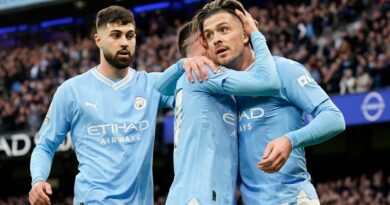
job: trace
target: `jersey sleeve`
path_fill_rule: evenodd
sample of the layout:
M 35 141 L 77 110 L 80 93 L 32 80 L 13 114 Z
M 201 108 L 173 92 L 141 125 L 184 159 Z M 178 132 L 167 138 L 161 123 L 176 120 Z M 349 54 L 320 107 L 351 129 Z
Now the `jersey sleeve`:
M 168 68 L 160 75 L 155 84 L 155 88 L 162 94 L 167 96 L 171 96 L 175 94 L 174 93 L 176 86 L 177 80 L 183 75 L 184 71 L 185 70 L 181 68 L 182 62 L 182 60 L 179 60 L 178 62 L 172 65 Z
M 285 134 L 290 141 L 293 148 L 302 147 L 318 144 L 327 140 L 340 133 L 345 130 L 345 121 L 343 115 L 333 102 L 329 98 L 319 105 L 315 109 L 312 114 L 314 118 L 309 124 L 297 130 Z
M 286 59 L 278 60 L 277 66 L 280 66 L 279 71 L 280 77 L 283 85 L 281 91 L 282 95 L 285 99 L 304 111 L 309 114 L 313 112 L 316 107 L 329 98 L 329 97 L 325 92 L 316 82 L 307 71 L 304 66 L 299 63 L 292 60 Z
M 211 72 L 208 67 L 209 79 L 200 83 L 195 80 L 194 89 L 197 90 L 207 92 L 241 96 L 267 96 L 273 94 L 280 89 L 280 81 L 273 58 L 267 46 L 265 38 L 260 32 L 256 31 L 251 34 L 251 38 L 255 54 L 255 60 L 252 68 L 248 71 L 238 71 L 222 67 L 218 67 L 218 72 L 215 74 Z
M 168 75 L 166 71 L 162 72 L 155 72 L 149 73 L 150 79 L 151 79 L 153 84 L 152 83 L 154 89 L 157 89 L 159 98 L 159 108 L 173 108 L 174 106 L 174 92 L 176 88 L 176 83 L 181 76 L 177 75 L 172 72 L 168 71 Z M 176 69 L 176 64 L 174 64 L 167 70 L 172 69 Z M 161 92 L 160 89 L 161 89 L 165 90 Z M 171 82 L 167 82 L 166 80 L 170 81 Z M 173 73 L 175 77 L 172 76 Z M 163 94 L 168 94 L 166 95 Z
M 63 142 L 70 127 L 72 113 L 69 95 L 70 88 L 65 85 L 61 85 L 57 90 L 54 96 L 45 118 L 43 123 L 39 132 L 40 138 L 38 143 L 33 152 L 31 157 L 30 168 L 32 179 L 32 185 L 41 180 L 47 180 L 49 175 L 53 157 L 59 145 Z
M 293 148 L 303 147 L 320 143 L 329 139 L 345 129 L 345 122 L 342 114 L 333 103 L 325 92 L 315 81 L 304 67 L 304 66 L 294 61 L 286 59 L 277 61 L 277 66 L 281 66 L 279 70 L 280 76 L 284 85 L 282 87 L 282 96 L 288 101 L 300 109 L 309 114 L 313 115 L 314 119 L 307 125 L 297 130 L 285 134 L 289 139 Z
M 175 98 L 174 96 L 169 96 L 161 95 L 160 99 L 159 108 L 172 108 L 170 109 L 174 108 Z

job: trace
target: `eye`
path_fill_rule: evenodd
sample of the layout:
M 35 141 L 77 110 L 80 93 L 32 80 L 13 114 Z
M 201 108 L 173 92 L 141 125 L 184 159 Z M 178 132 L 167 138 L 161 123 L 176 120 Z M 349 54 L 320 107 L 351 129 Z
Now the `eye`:
M 126 37 L 128 38 L 126 39 L 131 39 L 135 37 L 135 34 L 133 33 L 128 33 Z
M 111 36 L 116 39 L 117 39 L 121 37 L 121 34 L 117 33 L 113 33 Z
M 211 40 L 213 36 L 210 32 L 206 33 L 205 32 L 204 36 L 207 41 Z
M 222 27 L 221 30 L 221 32 L 225 33 L 229 31 L 229 28 L 227 27 Z

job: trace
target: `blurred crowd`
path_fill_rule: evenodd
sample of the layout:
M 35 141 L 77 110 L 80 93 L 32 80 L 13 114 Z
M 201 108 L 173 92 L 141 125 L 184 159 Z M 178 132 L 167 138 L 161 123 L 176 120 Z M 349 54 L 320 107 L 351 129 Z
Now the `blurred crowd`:
M 340 0 L 336 1 L 326 0 L 311 0 L 301 4 L 294 1 L 276 1 L 267 8 L 253 6 L 247 9 L 259 23 L 259 29 L 266 36 L 269 47 L 273 54 L 296 60 L 304 65 L 319 84 L 330 94 L 343 94 L 360 93 L 390 86 L 390 0 Z M 31 45 L 25 45 L 0 51 L 0 133 L 23 130 L 34 131 L 39 129 L 57 87 L 65 80 L 84 72 L 98 64 L 99 52 L 93 41 L 93 27 L 90 34 L 85 36 L 74 34 L 78 31 L 62 31 L 57 40 Z M 161 72 L 180 58 L 176 48 L 176 32 L 185 21 L 184 19 L 170 19 L 165 15 L 161 14 L 137 24 L 137 47 L 134 68 L 148 72 Z M 359 177 L 347 177 L 339 180 L 317 183 L 316 187 L 322 205 L 353 205 L 390 204 L 390 176 L 380 171 L 372 175 L 363 175 Z M 28 204 L 28 196 L 0 198 L 0 204 L 19 205 Z M 165 204 L 166 190 L 162 190 L 157 184 L 155 188 L 155 205 Z M 72 197 L 58 196 L 58 204 L 72 204 Z
M 390 80 L 390 1 L 342 1 L 311 1 L 310 5 L 302 4 L 298 6 L 286 5 L 278 5 L 272 9 L 262 9 L 254 7 L 248 10 L 260 21 L 260 29 L 266 36 L 273 54 L 282 56 L 299 61 L 307 68 L 315 80 L 330 94 L 338 93 L 343 94 L 367 92 L 372 89 L 389 86 Z
M 386 205 L 390 204 L 390 175 L 384 175 L 383 171 L 379 171 L 371 175 L 362 175 L 359 177 L 348 177 L 334 181 L 319 183 L 316 186 L 317 194 L 318 192 L 320 198 L 321 204 L 326 205 Z
M 339 1 L 321 0 L 313 0 L 305 4 L 292 3 L 270 3 L 269 8 L 261 8 L 257 6 L 253 6 L 247 9 L 260 24 L 259 28 L 266 37 L 272 53 L 299 61 L 307 68 L 315 80 L 330 94 L 344 94 L 365 92 L 390 85 L 390 2 L 381 0 L 371 1 L 343 0 Z M 49 106 L 52 97 L 56 89 L 64 80 L 84 72 L 98 63 L 99 55 L 93 39 L 94 29 L 91 29 L 91 35 L 84 37 L 63 31 L 58 40 L 33 45 L 27 45 L 0 51 L 0 117 L 0 132 L 20 130 L 27 130 L 34 131 L 38 129 Z M 169 19 L 165 15 L 161 14 L 137 24 L 138 33 L 137 38 L 138 42 L 134 67 L 148 72 L 161 71 L 173 64 L 180 57 L 176 49 L 176 32 L 185 20 Z
M 352 177 L 350 176 L 332 181 L 322 182 L 316 184 L 316 188 L 320 201 L 322 205 L 390 205 L 390 175 L 386 175 L 383 171 L 378 171 L 371 175 L 363 175 L 356 177 Z M 0 198 L 0 205 L 28 205 L 28 195 L 24 196 L 16 197 L 9 197 L 5 199 Z M 159 185 L 155 185 L 155 201 L 154 205 L 165 205 L 166 195 L 166 190 L 161 190 Z M 62 195 L 57 193 L 57 198 L 53 199 L 52 204 L 57 205 L 68 205 L 72 204 L 72 197 L 69 196 L 65 197 Z M 236 193 L 237 199 L 237 205 L 243 205 L 238 189 Z

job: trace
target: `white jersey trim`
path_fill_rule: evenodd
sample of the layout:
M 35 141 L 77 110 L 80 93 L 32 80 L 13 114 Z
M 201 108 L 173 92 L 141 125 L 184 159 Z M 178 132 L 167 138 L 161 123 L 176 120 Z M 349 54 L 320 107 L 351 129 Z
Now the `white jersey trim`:
M 128 68 L 129 71 L 127 75 L 122 79 L 117 82 L 114 81 L 110 79 L 102 74 L 94 67 L 91 72 L 92 72 L 93 76 L 95 76 L 98 80 L 107 85 L 111 87 L 115 90 L 117 90 L 129 83 L 132 80 L 135 73 L 135 70 L 131 68 Z

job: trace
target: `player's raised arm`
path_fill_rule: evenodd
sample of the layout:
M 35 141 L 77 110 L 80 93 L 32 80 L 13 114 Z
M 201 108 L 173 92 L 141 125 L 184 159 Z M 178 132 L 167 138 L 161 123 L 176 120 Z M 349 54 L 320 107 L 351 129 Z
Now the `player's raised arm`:
M 188 80 L 193 83 L 195 78 L 200 82 L 209 79 L 209 75 L 206 69 L 206 65 L 210 67 L 215 74 L 216 70 L 216 66 L 211 60 L 203 56 L 206 49 L 196 42 L 200 41 L 199 40 L 199 32 L 193 32 L 192 28 L 192 22 L 188 22 L 179 30 L 178 37 L 178 49 L 181 55 L 186 58 L 180 60 L 166 69 L 157 81 L 155 85 L 156 89 L 163 95 L 173 95 L 176 87 L 176 83 L 179 78 L 185 73 L 186 73 Z M 195 56 L 195 58 L 190 58 Z
M 219 67 L 217 74 L 209 73 L 209 80 L 201 84 L 195 82 L 196 89 L 198 89 L 207 92 L 211 92 L 241 96 L 268 96 L 273 94 L 280 89 L 280 82 L 274 61 L 266 43 L 266 39 L 258 30 L 255 22 L 249 13 L 244 14 L 236 9 L 236 13 L 240 18 L 243 24 L 246 35 L 250 36 L 251 38 L 255 56 L 254 63 L 247 72 L 230 70 L 228 69 Z M 230 30 L 229 25 L 226 25 L 226 34 Z M 207 34 L 205 38 L 209 38 Z
M 214 63 L 206 57 L 202 56 L 198 56 L 196 57 L 184 58 L 180 60 L 166 69 L 156 82 L 155 87 L 161 94 L 169 96 L 173 95 L 176 85 L 176 83 L 185 72 L 189 81 L 193 83 L 195 78 L 199 82 L 203 82 L 204 80 L 208 80 L 209 76 L 206 66 L 212 68 L 213 72 L 216 72 L 216 68 Z

